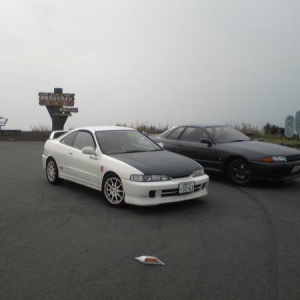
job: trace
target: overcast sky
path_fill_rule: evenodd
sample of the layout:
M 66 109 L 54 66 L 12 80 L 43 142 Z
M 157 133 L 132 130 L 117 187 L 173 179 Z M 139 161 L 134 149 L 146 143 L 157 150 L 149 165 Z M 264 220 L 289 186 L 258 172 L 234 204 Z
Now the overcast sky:
M 38 92 L 53 92 L 54 87 L 63 88 L 64 93 L 75 93 L 75 106 L 80 110 L 67 119 L 65 129 L 88 125 L 143 124 L 169 126 L 191 123 L 249 124 L 260 127 L 268 122 L 283 127 L 286 115 L 294 115 L 300 108 L 300 0 L 89 0 L 0 0 L 0 73 L 1 79 L 0 116 L 8 118 L 6 129 L 30 130 L 35 126 L 51 126 L 51 119 L 45 106 L 39 106 Z

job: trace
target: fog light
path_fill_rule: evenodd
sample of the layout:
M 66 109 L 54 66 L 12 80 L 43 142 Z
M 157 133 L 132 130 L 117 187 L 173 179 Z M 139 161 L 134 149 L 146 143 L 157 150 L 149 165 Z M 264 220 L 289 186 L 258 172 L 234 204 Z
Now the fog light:
M 149 191 L 149 198 L 155 198 L 155 192 L 156 191 L 153 190 Z

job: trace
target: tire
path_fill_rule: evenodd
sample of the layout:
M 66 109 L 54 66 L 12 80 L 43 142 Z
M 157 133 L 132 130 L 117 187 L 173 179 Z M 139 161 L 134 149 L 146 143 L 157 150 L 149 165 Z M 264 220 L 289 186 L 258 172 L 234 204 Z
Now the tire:
M 51 158 L 47 160 L 46 167 L 46 174 L 48 181 L 52 184 L 58 184 L 60 181 L 59 174 L 56 162 L 55 161 L 53 158 Z
M 227 169 L 227 176 L 232 183 L 238 186 L 244 186 L 249 185 L 252 181 L 252 171 L 249 165 L 246 161 L 242 159 L 237 159 L 239 160 L 235 160 L 230 163 Z
M 121 180 L 116 174 L 110 174 L 104 178 L 103 189 L 103 193 L 105 197 L 106 202 L 111 206 L 116 207 L 121 207 L 125 205 L 125 194 L 122 181 Z

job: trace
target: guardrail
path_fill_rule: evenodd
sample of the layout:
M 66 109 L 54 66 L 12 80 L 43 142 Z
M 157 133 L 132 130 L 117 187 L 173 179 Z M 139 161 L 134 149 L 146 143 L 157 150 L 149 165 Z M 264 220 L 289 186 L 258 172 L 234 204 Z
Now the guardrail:
M 22 131 L 19 129 L 6 129 L 4 130 L 0 130 L 0 134 L 1 136 L 6 135 L 16 135 L 20 133 Z
M 25 131 L 17 130 L 12 130 L 10 133 L 4 130 L 2 132 L 5 134 L 1 134 L 1 130 L 0 133 L 0 142 L 3 141 L 46 141 L 49 137 L 51 132 L 46 131 L 44 132 Z

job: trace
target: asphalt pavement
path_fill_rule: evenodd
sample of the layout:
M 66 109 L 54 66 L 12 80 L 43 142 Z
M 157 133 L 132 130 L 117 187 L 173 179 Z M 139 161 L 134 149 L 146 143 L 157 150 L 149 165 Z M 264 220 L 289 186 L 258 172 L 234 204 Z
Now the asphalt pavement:
M 211 176 L 208 195 L 198 200 L 152 207 L 138 207 L 130 206 L 120 209 L 109 207 L 100 192 L 65 181 L 56 187 L 47 182 L 41 159 L 44 142 L 0 141 L 0 300 L 83 299 L 112 299 L 219 300 L 251 300 L 300 300 L 300 179 L 282 184 L 262 182 L 246 188 L 235 187 L 218 177 Z M 155 256 L 164 262 L 164 266 L 142 264 L 134 258 L 145 255 Z

